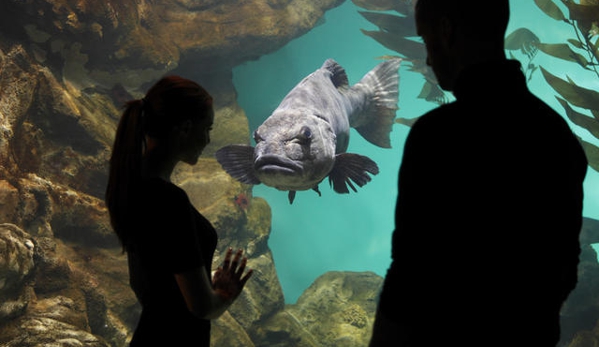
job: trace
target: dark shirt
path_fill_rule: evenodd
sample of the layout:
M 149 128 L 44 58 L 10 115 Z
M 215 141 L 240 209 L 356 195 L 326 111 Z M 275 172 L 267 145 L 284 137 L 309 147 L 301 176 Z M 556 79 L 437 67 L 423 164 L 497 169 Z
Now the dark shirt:
M 382 315 L 396 322 L 409 337 L 412 346 L 434 346 L 453 341 L 457 345 L 550 346 L 558 341 L 559 307 L 576 284 L 583 197 L 582 184 L 588 164 L 581 146 L 562 117 L 529 92 L 518 61 L 499 61 L 468 68 L 461 73 L 454 89 L 456 100 L 429 112 L 416 121 L 406 140 L 400 172 L 392 248 L 392 263 L 387 273 L 380 299 Z
M 154 177 L 143 182 L 141 192 L 131 219 L 132 242 L 127 248 L 131 286 L 142 306 L 141 316 L 130 346 L 210 346 L 210 321 L 197 318 L 189 312 L 175 279 L 175 274 L 203 266 L 210 275 L 213 254 L 217 243 L 217 234 L 212 226 L 191 204 L 185 192 L 173 184 Z

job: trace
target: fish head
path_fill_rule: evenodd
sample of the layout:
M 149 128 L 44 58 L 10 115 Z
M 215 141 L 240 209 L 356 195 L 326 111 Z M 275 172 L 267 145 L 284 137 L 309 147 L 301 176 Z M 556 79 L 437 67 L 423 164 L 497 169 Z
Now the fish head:
M 328 121 L 311 110 L 292 109 L 283 111 L 276 110 L 254 133 L 254 139 L 256 143 L 254 154 L 254 171 L 259 180 L 266 185 L 282 190 L 306 190 L 315 188 L 328 174 L 332 169 L 334 164 L 336 147 L 336 134 Z

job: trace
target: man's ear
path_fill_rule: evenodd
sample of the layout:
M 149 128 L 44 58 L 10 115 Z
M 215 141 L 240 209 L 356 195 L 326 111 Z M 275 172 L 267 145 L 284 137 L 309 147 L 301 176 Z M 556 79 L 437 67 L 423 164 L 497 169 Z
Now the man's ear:
M 455 23 L 452 22 L 448 16 L 442 15 L 439 21 L 440 34 L 441 36 L 441 41 L 447 48 L 452 46 L 455 44 L 457 31 L 456 30 Z

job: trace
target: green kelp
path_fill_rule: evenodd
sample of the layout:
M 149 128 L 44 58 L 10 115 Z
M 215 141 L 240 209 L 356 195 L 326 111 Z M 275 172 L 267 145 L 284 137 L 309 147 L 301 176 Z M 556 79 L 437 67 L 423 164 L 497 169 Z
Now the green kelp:
M 587 130 L 593 136 L 599 140 L 599 92 L 582 87 L 569 77 L 565 79 L 558 77 L 542 66 L 535 65 L 531 62 L 538 50 L 551 57 L 576 64 L 591 76 L 595 75 L 599 82 L 599 0 L 581 0 L 579 4 L 565 0 L 560 0 L 567 10 L 567 16 L 555 0 L 535 0 L 535 4 L 548 16 L 556 20 L 569 24 L 572 28 L 572 37 L 561 43 L 544 43 L 530 30 L 523 28 L 518 29 L 510 34 L 506 40 L 506 48 L 513 58 L 513 52 L 518 50 L 528 56 L 530 62 L 523 68 L 530 77 L 535 71 L 540 70 L 547 83 L 560 95 L 555 97 L 564 109 L 567 117 L 576 125 Z M 579 137 L 589 161 L 589 166 L 596 171 L 599 171 L 599 147 Z M 587 113 L 578 112 L 575 108 L 587 110 Z
M 536 72 L 540 71 L 547 83 L 560 95 L 555 97 L 564 108 L 566 116 L 577 126 L 587 130 L 593 136 L 599 140 L 599 92 L 581 87 L 569 77 L 563 79 L 552 73 L 549 66 L 544 67 L 534 63 L 534 59 L 540 52 L 550 57 L 576 64 L 593 78 L 594 74 L 599 81 L 599 0 L 580 0 L 578 4 L 569 0 L 534 0 L 537 7 L 545 14 L 555 20 L 569 24 L 572 28 L 572 37 L 558 43 L 544 43 L 530 28 L 520 28 L 506 35 L 505 48 L 509 53 L 511 58 L 516 59 L 515 53 L 524 55 L 523 70 L 529 82 Z M 389 0 L 353 0 L 354 4 L 367 10 L 359 13 L 379 28 L 375 31 L 361 30 L 364 34 L 372 38 L 387 48 L 397 52 L 403 57 L 405 62 L 411 62 L 410 70 L 424 75 L 425 82 L 418 97 L 441 105 L 449 100 L 447 94 L 439 87 L 432 71 L 426 64 L 426 51 L 423 43 L 412 38 L 416 37 L 413 4 L 414 0 L 393 1 Z M 599 146 L 579 138 L 585 150 L 591 168 L 599 172 Z M 415 119 L 398 118 L 396 122 L 409 126 L 413 123 Z M 579 112 L 571 106 L 584 109 L 588 112 Z
M 528 58 L 528 63 L 522 65 L 524 66 L 523 71 L 527 76 L 527 82 L 530 82 L 534 72 L 539 68 L 531 62 L 538 52 L 538 47 L 540 43 L 540 40 L 533 32 L 526 28 L 520 28 L 507 36 L 505 40 L 505 49 L 509 51 L 520 51 L 520 53 Z M 513 53 L 510 53 L 510 58 L 515 59 Z

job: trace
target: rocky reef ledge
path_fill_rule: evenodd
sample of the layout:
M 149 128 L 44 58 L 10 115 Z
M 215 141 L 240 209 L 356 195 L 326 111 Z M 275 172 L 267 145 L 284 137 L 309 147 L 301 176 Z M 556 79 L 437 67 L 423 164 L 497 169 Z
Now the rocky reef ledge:
M 176 169 L 174 180 L 188 192 L 193 203 L 217 228 L 220 240 L 215 256 L 215 265 L 220 263 L 223 250 L 230 246 L 245 248 L 255 274 L 243 294 L 227 313 L 213 324 L 213 346 L 269 346 L 283 334 L 275 318 L 287 311 L 268 242 L 271 214 L 267 201 L 252 196 L 251 187 L 234 182 L 212 157 L 215 150 L 228 143 L 249 143 L 248 121 L 238 104 L 231 77 L 234 66 L 272 52 L 309 30 L 322 20 L 325 11 L 341 4 L 342 0 L 195 1 L 181 0 L 110 0 L 106 1 L 58 0 L 27 1 L 7 0 L 0 4 L 0 344 L 7 347 L 50 346 L 125 346 L 138 319 L 140 308 L 128 284 L 126 259 L 110 227 L 103 197 L 107 176 L 107 162 L 121 108 L 126 100 L 139 97 L 158 78 L 166 74 L 179 74 L 196 80 L 208 88 L 216 99 L 216 122 L 211 143 L 196 167 L 182 166 Z M 359 330 L 363 342 L 368 332 L 369 313 L 379 277 L 368 275 L 374 281 L 367 296 L 342 292 L 352 305 L 340 308 L 340 321 Z M 301 337 L 304 328 L 297 321 L 290 330 L 300 340 L 313 340 L 316 347 L 321 337 L 314 333 Z M 347 280 L 335 280 L 341 289 L 356 274 L 347 274 Z M 295 318 L 302 315 L 288 308 Z M 363 306 L 358 297 L 368 297 Z

